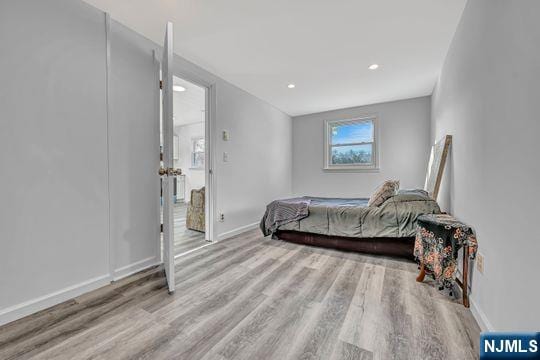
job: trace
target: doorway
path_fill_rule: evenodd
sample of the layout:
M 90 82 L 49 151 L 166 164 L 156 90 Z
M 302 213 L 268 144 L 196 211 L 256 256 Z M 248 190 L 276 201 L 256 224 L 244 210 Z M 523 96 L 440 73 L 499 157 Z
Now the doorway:
M 194 83 L 173 75 L 173 166 L 182 170 L 182 174 L 176 176 L 173 191 L 174 245 L 175 258 L 210 244 L 210 237 L 207 233 L 207 186 L 206 182 L 207 164 L 207 123 L 208 119 L 207 104 L 208 89 Z

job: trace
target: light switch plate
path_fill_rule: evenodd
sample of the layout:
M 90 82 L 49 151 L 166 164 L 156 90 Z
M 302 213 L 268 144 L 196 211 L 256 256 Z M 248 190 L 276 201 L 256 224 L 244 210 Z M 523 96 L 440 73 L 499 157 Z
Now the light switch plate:
M 223 152 L 223 162 L 228 162 L 229 160 L 229 156 L 227 152 Z
M 230 138 L 229 133 L 227 130 L 223 130 L 222 133 L 222 137 L 223 141 L 229 141 Z

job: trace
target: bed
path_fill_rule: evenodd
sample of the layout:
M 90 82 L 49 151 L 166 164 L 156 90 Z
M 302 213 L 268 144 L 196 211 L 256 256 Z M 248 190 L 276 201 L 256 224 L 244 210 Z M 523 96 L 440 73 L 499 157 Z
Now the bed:
M 432 147 L 424 190 L 399 190 L 378 206 L 368 206 L 368 198 L 325 198 L 308 196 L 274 201 L 268 205 L 259 227 L 265 236 L 270 235 L 274 238 L 296 243 L 345 250 L 403 257 L 412 259 L 417 218 L 424 214 L 435 214 L 442 213 L 436 201 L 449 147 L 451 143 L 451 136 L 447 135 Z
M 423 214 L 440 213 L 440 209 L 435 200 L 431 199 L 427 193 L 421 190 L 401 190 L 378 207 L 368 206 L 368 199 L 362 198 L 350 199 L 307 197 L 279 200 L 268 206 L 261 222 L 261 229 L 265 235 L 270 235 L 274 238 L 297 243 L 348 250 L 412 258 L 414 242 L 416 219 Z M 289 216 L 289 221 L 282 220 L 277 222 L 268 218 L 273 216 L 272 211 L 279 211 L 283 203 L 307 206 L 307 213 L 299 216 Z

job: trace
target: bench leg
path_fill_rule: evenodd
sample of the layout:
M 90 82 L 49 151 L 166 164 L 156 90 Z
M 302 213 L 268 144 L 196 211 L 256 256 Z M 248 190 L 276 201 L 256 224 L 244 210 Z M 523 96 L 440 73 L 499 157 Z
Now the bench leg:
M 425 270 L 424 262 L 422 260 L 420 266 L 420 270 L 419 274 L 416 279 L 417 282 L 423 282 L 426 273 Z
M 463 277 L 462 288 L 463 304 L 466 308 L 470 307 L 468 295 L 468 280 L 469 274 L 468 276 L 469 260 L 469 249 L 468 245 L 464 245 L 463 248 Z

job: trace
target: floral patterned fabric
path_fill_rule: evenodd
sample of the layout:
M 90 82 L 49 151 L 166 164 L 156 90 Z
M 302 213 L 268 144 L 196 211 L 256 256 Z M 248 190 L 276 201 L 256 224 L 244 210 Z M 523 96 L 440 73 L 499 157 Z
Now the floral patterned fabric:
M 201 232 L 205 232 L 205 189 L 203 186 L 200 190 L 193 189 L 191 192 L 191 201 L 189 205 L 187 210 L 186 221 L 186 226 L 188 229 L 195 230 Z
M 446 214 L 432 214 L 420 216 L 417 221 L 417 231 L 414 249 L 414 255 L 417 260 L 424 263 L 426 273 L 430 275 L 434 278 L 441 288 L 452 288 L 457 267 L 458 252 L 466 243 L 469 247 L 469 258 L 474 259 L 476 255 L 478 246 L 476 237 L 472 229 L 467 225 Z

